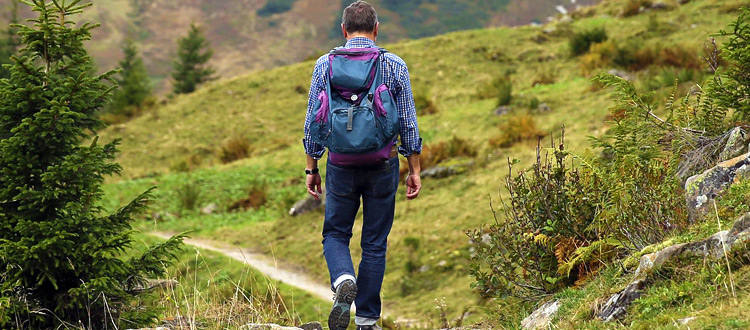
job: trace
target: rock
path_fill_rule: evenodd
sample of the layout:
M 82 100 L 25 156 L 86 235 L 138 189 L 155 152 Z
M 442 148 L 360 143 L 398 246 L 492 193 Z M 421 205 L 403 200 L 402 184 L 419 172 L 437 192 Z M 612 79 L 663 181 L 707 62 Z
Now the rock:
M 542 113 L 548 112 L 552 110 L 550 106 L 546 103 L 542 103 L 536 108 L 537 112 Z
M 669 5 L 667 3 L 661 2 L 656 2 L 652 4 L 651 3 L 650 9 L 655 10 L 665 10 L 669 9 Z
M 697 319 L 697 317 L 696 317 L 692 316 L 694 317 L 689 317 L 678 319 L 676 322 L 681 325 L 686 325 L 691 322 Z
M 299 330 L 302 328 L 294 327 L 286 327 L 275 324 L 258 324 L 252 323 L 254 324 L 248 324 L 240 327 L 239 329 L 244 330 Z
M 707 170 L 701 174 L 688 178 L 685 184 L 686 200 L 688 207 L 690 219 L 694 220 L 703 215 L 705 211 L 709 209 L 710 201 L 720 194 L 730 186 L 740 180 L 744 178 L 750 177 L 750 153 L 749 153 L 721 163 L 715 167 Z
M 610 297 L 596 316 L 605 321 L 611 321 L 624 317 L 628 308 L 634 300 L 641 296 L 648 282 L 648 276 L 658 270 L 669 261 L 680 258 L 696 256 L 717 260 L 724 258 L 726 251 L 731 251 L 736 244 L 747 244 L 750 240 L 750 212 L 735 222 L 731 229 L 719 232 L 704 240 L 670 246 L 656 252 L 642 256 L 633 281 L 624 289 Z M 746 257 L 740 260 L 748 260 Z
M 508 106 L 500 106 L 493 111 L 494 115 L 498 116 L 502 116 L 512 111 L 512 107 Z
M 419 273 L 424 273 L 430 270 L 430 267 L 427 265 L 422 265 L 418 270 Z
M 633 76 L 628 72 L 616 69 L 612 69 L 607 72 L 611 75 L 613 75 L 619 77 L 623 79 L 631 81 L 633 80 Z
M 692 0 L 678 0 L 678 3 L 682 5 L 685 4 L 689 3 Z
M 320 199 L 318 200 L 311 196 L 308 197 L 295 203 L 291 209 L 290 207 L 289 215 L 296 216 L 311 212 L 317 210 L 323 209 L 325 201 L 325 190 L 322 191 L 324 192 L 320 194 Z
M 167 221 L 172 220 L 176 218 L 175 215 L 171 214 L 170 212 L 162 211 L 160 212 L 156 212 L 152 213 L 152 216 L 153 220 L 158 221 Z
M 421 178 L 443 178 L 451 176 L 456 174 L 454 167 L 435 166 L 421 172 Z
M 214 203 L 212 203 L 206 206 L 201 209 L 201 213 L 207 215 L 212 214 L 218 210 L 218 205 Z
M 740 155 L 747 151 L 746 147 L 748 142 L 750 141 L 750 136 L 745 130 L 740 127 L 735 127 L 730 133 L 724 149 L 720 154 L 719 159 L 723 161 L 726 160 L 731 159 Z
M 523 329 L 545 329 L 549 328 L 551 322 L 553 317 L 557 312 L 559 310 L 560 304 L 559 300 L 554 300 L 548 302 L 544 304 L 531 314 L 522 321 L 521 325 Z
M 317 322 L 311 322 L 302 325 L 298 328 L 305 330 L 323 330 L 323 327 L 321 323 Z

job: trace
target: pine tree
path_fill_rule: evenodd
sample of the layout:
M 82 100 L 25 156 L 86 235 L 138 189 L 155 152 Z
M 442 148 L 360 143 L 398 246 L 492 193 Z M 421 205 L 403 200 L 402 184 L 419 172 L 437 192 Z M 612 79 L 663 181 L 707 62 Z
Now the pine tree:
M 103 123 L 94 116 L 109 100 L 114 87 L 105 83 L 115 72 L 91 75 L 91 60 L 83 45 L 97 25 L 87 24 L 77 25 L 68 18 L 82 12 L 89 4 L 81 5 L 79 0 L 23 0 L 39 16 L 32 25 L 19 27 L 24 47 L 20 57 L 13 57 L 10 79 L 0 79 L 0 233 L 0 328 L 37 329 L 58 328 L 62 323 L 94 330 L 109 327 L 125 318 L 144 321 L 154 314 L 140 314 L 130 310 L 136 286 L 143 283 L 145 276 L 161 276 L 163 264 L 173 259 L 183 237 L 178 236 L 161 245 L 154 246 L 138 257 L 124 258 L 132 243 L 130 222 L 133 215 L 143 211 L 148 201 L 148 190 L 114 213 L 107 214 L 100 204 L 104 176 L 120 173 L 120 166 L 113 162 L 117 141 L 101 145 L 94 134 Z
M 15 0 L 10 0 L 12 4 L 10 14 L 10 23 L 5 31 L 3 31 L 5 38 L 0 41 L 0 78 L 7 78 L 10 76 L 10 72 L 6 65 L 12 65 L 11 56 L 15 54 L 19 47 L 19 39 L 17 35 L 17 30 L 16 25 L 18 22 L 18 2 Z
M 191 24 L 190 30 L 187 36 L 178 40 L 178 52 L 177 57 L 173 65 L 174 71 L 172 75 L 174 80 L 173 91 L 176 94 L 191 93 L 196 90 L 197 86 L 207 81 L 214 79 L 212 76 L 216 71 L 207 64 L 213 54 L 201 29 L 194 24 Z
M 152 93 L 151 85 L 148 74 L 142 59 L 139 55 L 138 50 L 133 41 L 129 39 L 123 47 L 124 58 L 119 64 L 121 71 L 116 79 L 119 89 L 115 93 L 112 105 L 112 112 L 119 114 L 124 114 L 130 116 L 138 112 L 138 110 Z

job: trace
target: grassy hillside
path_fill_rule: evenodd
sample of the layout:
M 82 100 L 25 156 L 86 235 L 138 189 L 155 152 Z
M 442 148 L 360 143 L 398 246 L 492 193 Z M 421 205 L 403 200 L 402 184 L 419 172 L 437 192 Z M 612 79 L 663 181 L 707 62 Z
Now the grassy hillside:
M 343 6 L 353 1 L 295 0 L 243 0 L 221 1 L 200 0 L 182 1 L 150 0 L 96 0 L 93 7 L 86 12 L 86 17 L 101 23 L 102 27 L 94 31 L 94 41 L 87 46 L 101 69 L 112 69 L 122 57 L 121 46 L 125 38 L 134 38 L 144 55 L 145 63 L 154 79 L 157 90 L 165 91 L 169 84 L 168 80 L 172 59 L 176 51 L 176 40 L 186 34 L 192 22 L 203 26 L 216 53 L 212 62 L 220 76 L 227 78 L 252 70 L 266 69 L 298 62 L 321 50 L 326 50 L 336 45 L 341 34 L 338 24 Z M 428 2 L 424 1 L 385 1 L 375 0 L 371 2 L 378 7 L 382 23 L 381 40 L 393 42 L 409 38 L 425 37 L 452 31 L 493 26 L 527 24 L 534 20 L 543 20 L 556 13 L 554 6 L 560 4 L 571 7 L 568 1 L 558 0 L 515 1 L 511 0 L 476 1 L 472 0 Z M 12 0 L 2 0 L 0 4 L 0 12 L 5 22 Z M 598 0 L 586 0 L 579 3 L 592 3 Z
M 440 142 L 477 150 L 469 172 L 443 179 L 425 179 L 422 197 L 406 202 L 403 191 L 399 191 L 395 223 L 389 245 L 389 264 L 383 292 L 386 314 L 441 326 L 441 310 L 453 325 L 463 314 L 473 321 L 494 310 L 494 301 L 480 299 L 470 288 L 467 257 L 472 253 L 465 231 L 492 221 L 490 198 L 497 204 L 510 157 L 529 165 L 534 156 L 533 141 L 518 138 L 541 130 L 559 138 L 559 127 L 566 125 L 566 148 L 580 154 L 599 152 L 586 149 L 588 136 L 600 136 L 605 132 L 608 110 L 613 104 L 608 92 L 590 82 L 591 74 L 615 68 L 638 79 L 637 88 L 655 93 L 654 100 L 665 100 L 677 76 L 684 78 L 679 86 L 680 94 L 705 78 L 705 71 L 693 67 L 709 34 L 733 20 L 743 0 L 697 0 L 681 5 L 671 2 L 669 9 L 625 17 L 620 17 L 629 1 L 612 1 L 574 13 L 571 20 L 562 20 L 540 27 L 499 28 L 467 31 L 383 46 L 404 58 L 409 65 L 414 90 L 422 106 L 431 104 L 438 110 L 433 114 L 420 116 L 419 125 L 426 144 L 436 151 Z M 301 138 L 312 60 L 301 63 L 215 82 L 193 94 L 177 98 L 163 106 L 128 123 L 111 127 L 101 133 L 103 139 L 122 138 L 122 153 L 118 160 L 125 167 L 125 175 L 105 188 L 112 208 L 150 186 L 158 186 L 152 211 L 138 226 L 142 230 L 177 231 L 194 230 L 194 236 L 250 247 L 290 263 L 324 283 L 328 280 L 321 247 L 322 213 L 291 217 L 285 214 L 294 201 L 305 196 L 301 172 L 304 165 Z M 657 51 L 649 64 L 638 68 L 600 61 L 595 56 L 571 57 L 568 42 L 573 33 L 604 27 L 612 44 Z M 244 138 L 249 142 L 252 157 L 221 166 L 219 149 Z M 511 113 L 501 116 L 494 115 L 503 80 L 512 82 Z M 228 212 L 230 206 L 249 197 L 266 203 L 242 212 Z M 215 203 L 219 212 L 203 215 L 198 208 Z M 686 57 L 675 60 L 668 55 L 677 49 Z M 589 54 L 603 54 L 605 46 L 597 46 Z M 354 255 L 359 244 L 355 227 Z M 542 102 L 552 110 L 539 111 Z

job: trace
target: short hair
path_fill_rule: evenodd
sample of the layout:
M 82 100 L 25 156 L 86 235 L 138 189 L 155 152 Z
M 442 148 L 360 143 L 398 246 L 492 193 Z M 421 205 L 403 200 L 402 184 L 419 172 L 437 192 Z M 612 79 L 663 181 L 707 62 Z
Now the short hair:
M 354 32 L 366 33 L 373 32 L 378 22 L 377 14 L 373 6 L 364 1 L 356 1 L 345 8 L 343 12 L 342 23 L 345 30 L 349 33 L 356 33 Z

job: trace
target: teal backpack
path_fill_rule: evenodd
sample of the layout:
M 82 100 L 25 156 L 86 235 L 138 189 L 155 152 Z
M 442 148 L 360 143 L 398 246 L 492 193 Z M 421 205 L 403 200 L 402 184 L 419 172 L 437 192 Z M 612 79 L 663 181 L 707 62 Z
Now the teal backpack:
M 382 57 L 387 51 L 381 48 L 337 48 L 328 54 L 329 66 L 328 77 L 326 87 L 318 96 L 313 109 L 313 119 L 310 125 L 310 134 L 314 142 L 328 148 L 329 158 L 332 164 L 350 166 L 375 164 L 389 159 L 392 147 L 399 131 L 398 112 L 389 88 L 384 84 L 380 68 Z

